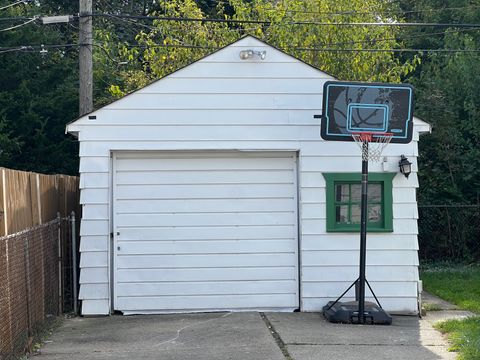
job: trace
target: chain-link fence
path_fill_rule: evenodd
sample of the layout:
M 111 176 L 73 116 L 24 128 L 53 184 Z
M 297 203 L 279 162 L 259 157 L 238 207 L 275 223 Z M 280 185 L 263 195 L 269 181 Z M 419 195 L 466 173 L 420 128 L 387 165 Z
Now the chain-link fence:
M 70 219 L 66 218 L 57 219 L 21 232 L 0 238 L 0 359 L 8 359 L 22 353 L 28 348 L 32 341 L 41 331 L 48 320 L 62 313 L 66 304 L 71 307 L 73 303 L 69 293 L 64 292 L 65 287 L 71 289 L 72 264 L 68 252 L 72 250 L 67 244 L 71 243 L 69 228 L 71 228 Z
M 63 219 L 60 223 L 60 232 L 62 239 L 61 255 L 62 261 L 62 268 L 63 274 L 61 287 L 63 290 L 62 298 L 63 297 L 63 313 L 72 313 L 76 308 L 74 305 L 74 295 L 76 295 L 76 291 L 74 291 L 74 285 L 78 291 L 78 280 L 79 238 L 79 229 L 80 221 L 75 221 L 75 213 L 72 213 L 70 217 Z M 74 272 L 74 264 L 72 246 L 75 246 L 76 258 L 75 263 L 77 268 Z
M 466 261 L 480 261 L 480 205 L 426 205 L 424 206 L 419 206 L 419 242 L 420 248 L 419 255 L 423 260 L 434 261 L 443 260 Z

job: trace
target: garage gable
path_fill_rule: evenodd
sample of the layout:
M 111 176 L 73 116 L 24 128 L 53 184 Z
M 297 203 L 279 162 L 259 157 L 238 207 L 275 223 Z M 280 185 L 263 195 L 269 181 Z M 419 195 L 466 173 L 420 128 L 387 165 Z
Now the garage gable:
M 165 109 L 211 109 L 214 103 L 220 109 L 229 109 L 233 107 L 268 108 L 311 108 L 311 103 L 308 98 L 312 93 L 321 93 L 323 81 L 335 79 L 333 77 L 274 47 L 252 36 L 247 36 L 237 41 L 134 92 L 68 124 L 66 132 L 77 133 L 83 125 L 116 124 L 112 110 L 124 110 L 128 111 Z M 256 56 L 245 60 L 240 59 L 240 50 L 266 51 L 265 61 Z M 304 94 L 293 95 L 296 84 L 302 78 L 301 84 Z M 253 91 L 261 95 L 254 98 L 248 97 L 230 96 L 234 94 L 249 94 Z M 134 125 L 139 118 L 131 116 L 123 123 Z M 186 104 L 182 95 L 197 95 Z M 279 96 L 271 98 L 272 84 Z

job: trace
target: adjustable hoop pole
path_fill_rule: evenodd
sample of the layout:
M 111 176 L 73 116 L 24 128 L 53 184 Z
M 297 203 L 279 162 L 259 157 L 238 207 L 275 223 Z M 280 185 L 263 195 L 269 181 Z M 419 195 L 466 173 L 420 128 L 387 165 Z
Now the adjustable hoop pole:
M 361 217 L 360 240 L 360 261 L 359 270 L 358 303 L 358 317 L 359 323 L 364 324 L 365 322 L 365 293 L 366 271 L 366 245 L 367 223 L 367 215 L 368 207 L 367 209 L 368 191 L 368 158 L 362 157 L 361 203 Z M 362 146 L 362 152 L 368 154 L 369 141 L 364 140 Z

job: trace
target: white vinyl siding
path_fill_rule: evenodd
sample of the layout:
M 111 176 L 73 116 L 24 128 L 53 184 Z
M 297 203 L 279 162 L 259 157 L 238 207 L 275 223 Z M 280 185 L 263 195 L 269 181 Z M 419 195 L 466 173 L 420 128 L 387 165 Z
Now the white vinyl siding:
M 128 313 L 228 310 L 293 310 L 299 307 L 296 162 L 296 154 L 251 152 L 209 153 L 142 152 L 138 153 L 119 153 L 114 155 L 114 192 L 115 274 L 115 309 Z
M 345 282 L 354 280 L 358 270 L 354 255 L 358 250 L 359 240 L 357 234 L 326 233 L 324 172 L 361 172 L 361 154 L 355 143 L 327 142 L 320 139 L 320 119 L 313 117 L 322 113 L 322 92 L 324 82 L 333 78 L 249 36 L 234 44 L 203 59 L 95 112 L 96 119 L 82 118 L 67 127 L 69 131 L 78 133 L 80 142 L 81 201 L 85 211 L 82 220 L 82 268 L 81 289 L 99 281 L 94 275 L 102 276 L 102 281 L 108 285 L 110 278 L 88 269 L 98 266 L 109 267 L 109 234 L 113 230 L 110 218 L 112 191 L 111 154 L 117 151 L 130 151 L 220 153 L 228 151 L 298 151 L 299 229 L 300 259 L 308 259 L 308 265 L 301 266 L 300 284 L 302 297 L 300 306 L 302 311 L 320 311 L 327 301 L 333 300 L 345 290 Z M 414 119 L 414 140 L 409 144 L 391 144 L 384 150 L 385 162 L 370 164 L 370 172 L 398 172 L 398 162 L 402 153 L 413 163 L 413 171 L 408 179 L 398 173 L 393 180 L 393 232 L 388 234 L 368 234 L 367 275 L 386 310 L 416 313 L 417 307 L 418 258 L 416 189 L 418 185 L 417 164 L 419 132 L 428 131 L 428 124 Z M 98 292 L 82 292 L 82 314 L 107 314 L 111 298 L 103 300 L 103 289 Z M 143 207 L 157 211 L 178 211 L 183 206 L 181 201 L 164 199 L 129 205 L 134 212 Z M 267 50 L 266 60 L 239 60 L 238 51 L 250 48 Z M 205 228 L 196 228 L 195 232 L 184 229 L 168 234 L 185 240 L 206 235 Z M 143 270 L 131 275 L 149 279 L 162 271 L 170 278 L 176 274 L 157 268 Z M 178 275 L 195 282 L 207 274 L 187 267 Z M 149 185 L 155 176 L 144 173 L 145 176 L 128 175 L 124 180 Z M 244 211 L 246 205 L 255 211 L 263 211 L 261 202 L 244 204 L 239 200 L 234 211 Z M 207 275 L 219 280 L 233 276 L 231 272 L 212 271 Z M 181 189 L 188 179 L 171 174 L 172 178 L 156 184 L 163 185 L 176 178 Z M 155 238 L 155 230 L 143 229 L 145 240 Z M 389 264 L 391 250 L 400 258 Z M 248 235 L 243 229 L 238 228 L 239 237 Z M 246 279 L 251 279 L 255 272 L 245 272 Z M 204 175 L 203 181 L 214 181 L 210 175 Z M 290 228 L 275 226 L 284 234 Z M 218 208 L 222 210 L 222 199 L 216 199 Z M 266 190 L 260 183 L 255 192 Z M 223 174 L 223 181 L 229 181 L 229 175 Z M 132 235 L 136 232 L 131 229 L 123 231 Z M 389 282 L 398 285 L 394 292 Z M 281 271 L 276 280 L 284 279 Z M 278 199 L 279 208 L 285 205 Z M 227 190 L 219 187 L 219 193 Z

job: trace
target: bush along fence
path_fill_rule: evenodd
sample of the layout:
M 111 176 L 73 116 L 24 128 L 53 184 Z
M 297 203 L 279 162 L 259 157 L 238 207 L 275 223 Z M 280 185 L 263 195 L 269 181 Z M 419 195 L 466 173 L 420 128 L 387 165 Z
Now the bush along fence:
M 76 268 L 73 264 L 73 259 L 78 252 L 78 242 L 75 238 L 78 234 L 78 224 L 75 220 L 75 210 L 78 214 L 78 178 L 64 175 L 45 175 L 0 168 L 0 263 L 0 359 L 13 359 L 31 347 L 32 343 L 42 332 L 43 328 L 64 312 L 71 312 L 76 306 L 73 301 L 77 286 Z
M 419 255 L 422 260 L 431 261 L 447 260 L 467 262 L 474 261 L 480 261 L 480 246 L 478 245 L 480 240 L 480 205 L 419 205 L 419 242 L 420 248 Z

